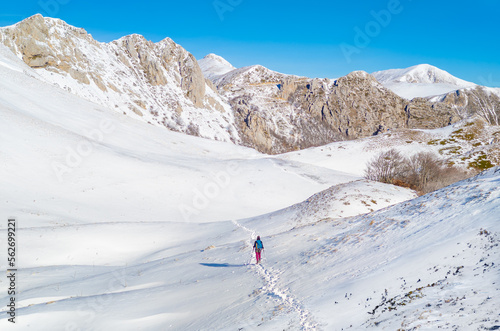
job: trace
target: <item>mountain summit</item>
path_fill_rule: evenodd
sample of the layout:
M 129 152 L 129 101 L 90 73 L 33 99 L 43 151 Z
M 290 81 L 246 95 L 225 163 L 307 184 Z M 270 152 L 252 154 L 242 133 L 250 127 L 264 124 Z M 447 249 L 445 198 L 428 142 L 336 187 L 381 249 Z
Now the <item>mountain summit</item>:
M 459 86 L 469 86 L 474 84 L 460 79 L 451 75 L 447 72 L 434 66 L 427 64 L 422 64 L 403 69 L 393 69 L 382 71 L 374 72 L 373 75 L 379 82 L 383 83 L 398 82 L 414 83 L 437 84 L 435 83 L 449 84 Z
M 402 97 L 409 99 L 416 97 L 426 97 L 434 95 L 447 93 L 459 89 L 477 86 L 475 84 L 458 78 L 441 69 L 428 64 L 421 64 L 404 69 L 393 69 L 375 72 L 372 75 L 383 85 Z
M 213 80 L 235 69 L 236 69 L 233 65 L 223 58 L 215 54 L 212 53 L 207 55 L 202 59 L 197 61 L 205 77 L 211 80 Z

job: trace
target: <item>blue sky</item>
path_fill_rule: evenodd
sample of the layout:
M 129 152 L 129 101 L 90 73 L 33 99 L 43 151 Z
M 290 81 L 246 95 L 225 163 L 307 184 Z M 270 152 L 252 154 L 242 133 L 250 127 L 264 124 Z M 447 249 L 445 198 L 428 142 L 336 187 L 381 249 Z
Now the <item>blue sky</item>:
M 155 42 L 168 36 L 199 58 L 209 53 L 221 55 L 237 67 L 259 64 L 280 72 L 305 76 L 335 78 L 356 70 L 374 71 L 395 68 L 403 68 L 422 63 L 432 64 L 460 78 L 484 85 L 500 87 L 500 27 L 498 23 L 500 0 L 478 0 L 474 2 L 415 0 L 323 1 L 222 0 L 156 1 L 32 0 L 3 2 L 0 17 L 0 26 L 9 25 L 37 13 L 62 19 L 72 25 L 85 28 L 98 41 L 107 42 L 132 33 L 138 33 Z

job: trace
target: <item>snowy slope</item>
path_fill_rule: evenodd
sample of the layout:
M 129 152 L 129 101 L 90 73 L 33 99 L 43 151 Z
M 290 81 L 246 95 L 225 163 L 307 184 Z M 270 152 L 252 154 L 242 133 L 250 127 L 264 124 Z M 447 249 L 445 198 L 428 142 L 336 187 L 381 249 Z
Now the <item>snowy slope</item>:
M 202 59 L 198 60 L 198 63 L 205 77 L 211 80 L 213 80 L 237 68 L 231 65 L 228 61 L 221 57 L 215 54 L 208 54 Z
M 16 326 L 8 322 L 6 310 L 8 284 L 5 278 L 0 279 L 0 330 L 255 330 L 333 330 L 377 327 L 389 329 L 421 327 L 432 329 L 448 327 L 462 330 L 500 327 L 497 307 L 500 303 L 498 249 L 500 230 L 497 216 L 500 211 L 499 171 L 494 169 L 472 179 L 415 200 L 413 191 L 363 180 L 351 162 L 360 162 L 361 156 L 349 161 L 349 153 L 361 153 L 368 143 L 343 142 L 345 148 L 343 172 L 309 154 L 271 157 L 228 143 L 207 140 L 175 133 L 135 120 L 75 96 L 38 79 L 35 70 L 0 50 L 0 218 L 18 217 L 18 282 Z M 251 264 L 251 244 L 257 234 L 264 236 L 264 264 Z M 0 249 L 0 269 L 6 270 L 6 248 Z M 0 224 L 0 238 L 6 238 L 5 221 Z
M 241 222 L 241 226 L 267 236 L 267 259 L 263 265 L 255 268 L 265 281 L 260 293 L 268 298 L 267 303 L 279 308 L 278 317 L 273 317 L 267 306 L 263 311 L 265 325 L 286 327 L 291 320 L 292 329 L 356 330 L 370 328 L 394 330 L 418 328 L 433 329 L 447 328 L 459 330 L 497 329 L 500 325 L 499 305 L 500 255 L 500 224 L 496 215 L 500 210 L 498 183 L 500 176 L 500 169 L 493 169 L 473 179 L 458 183 L 435 193 L 377 212 L 353 218 L 326 220 L 317 219 L 316 223 L 283 232 L 278 219 L 287 215 L 272 215 L 272 225 L 268 226 L 262 217 Z
M 21 330 L 35 324 L 42 328 L 70 327 L 104 329 L 118 327 L 124 330 L 143 329 L 208 330 L 256 329 L 327 330 L 373 328 L 424 327 L 431 329 L 446 327 L 462 330 L 494 327 L 498 325 L 498 266 L 500 235 L 496 215 L 499 211 L 498 171 L 493 170 L 475 179 L 460 183 L 425 197 L 368 215 L 344 219 L 323 219 L 311 213 L 314 223 L 298 224 L 292 229 L 285 229 L 282 221 L 289 220 L 290 209 L 247 220 L 206 224 L 154 223 L 111 223 L 26 229 L 22 232 L 29 244 L 25 244 L 26 256 L 23 263 L 26 268 L 20 323 Z M 257 233 L 265 236 L 265 260 L 261 266 L 248 265 L 252 241 Z M 310 214 L 309 201 L 321 199 L 321 193 L 294 207 L 296 211 Z M 47 241 L 53 242 L 41 257 L 33 250 Z M 85 251 L 77 252 L 75 242 L 86 239 Z M 112 248 L 107 244 L 111 231 L 114 237 Z M 1 326 L 8 326 L 3 318 Z M 92 257 L 92 266 L 86 265 Z M 58 254 L 64 248 L 65 255 Z
M 393 69 L 375 72 L 372 74 L 378 81 L 398 95 L 407 99 L 412 99 L 416 97 L 425 97 L 444 94 L 459 89 L 477 86 L 475 84 L 462 80 L 453 76 L 447 72 L 436 67 L 426 64 L 422 64 L 403 69 Z

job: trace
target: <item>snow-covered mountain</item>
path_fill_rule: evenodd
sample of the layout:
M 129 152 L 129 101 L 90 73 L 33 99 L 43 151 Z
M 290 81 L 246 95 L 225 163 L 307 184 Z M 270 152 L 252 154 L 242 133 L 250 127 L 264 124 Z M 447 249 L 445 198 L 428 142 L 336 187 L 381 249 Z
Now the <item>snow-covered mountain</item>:
M 109 43 L 98 43 L 85 30 L 71 26 L 60 20 L 35 15 L 17 24 L 0 29 L 0 40 L 48 82 L 86 99 L 145 122 L 190 134 L 223 141 L 239 141 L 239 136 L 235 130 L 233 114 L 231 109 L 212 88 L 211 84 L 207 84 L 196 59 L 188 52 L 169 38 L 156 43 L 147 40 L 142 36 L 134 34 Z
M 335 80 L 306 78 L 278 73 L 262 66 L 252 66 L 236 69 L 221 57 L 211 54 L 198 62 L 189 52 L 168 38 L 156 43 L 151 42 L 139 35 L 130 35 L 109 43 L 99 43 L 83 29 L 71 26 L 60 20 L 36 15 L 17 24 L 0 29 L 0 41 L 33 69 L 41 79 L 95 103 L 153 125 L 197 136 L 244 145 L 269 154 L 280 153 L 322 145 L 337 141 L 361 138 L 400 128 L 414 128 L 425 129 L 440 128 L 477 114 L 487 118 L 490 123 L 498 123 L 500 100 L 494 90 L 470 87 L 454 94 L 407 100 L 395 94 L 366 72 L 358 71 Z M 432 67 L 418 66 L 410 70 L 384 75 L 388 81 L 401 79 L 393 84 L 405 84 L 413 87 L 422 85 L 431 86 L 434 96 L 440 84 L 457 84 L 462 82 Z M 408 81 L 419 81 L 428 83 L 408 83 Z
M 261 152 L 272 153 L 280 153 L 322 145 L 337 141 L 355 139 L 382 133 L 389 129 L 408 128 L 430 129 L 443 127 L 460 120 L 465 109 L 459 112 L 450 104 L 438 101 L 434 103 L 427 100 L 406 100 L 398 96 L 378 82 L 372 75 L 362 71 L 353 72 L 336 80 L 324 79 L 313 79 L 278 73 L 262 66 L 258 65 L 236 69 L 214 80 L 217 90 L 232 106 L 243 144 L 254 147 Z
M 445 71 L 430 65 L 423 64 L 404 69 L 392 69 L 373 73 L 374 77 L 383 85 L 401 97 L 414 101 L 415 108 L 422 116 L 427 110 L 422 111 L 418 109 L 421 102 L 432 102 L 437 107 L 444 105 L 450 105 L 455 112 L 462 118 L 478 115 L 485 119 L 489 124 L 496 125 L 500 125 L 500 94 L 497 89 L 478 85 L 463 80 L 453 76 Z
M 412 99 L 416 97 L 425 97 L 439 95 L 465 88 L 475 87 L 476 84 L 462 80 L 453 76 L 447 72 L 436 67 L 426 64 L 422 64 L 403 69 L 393 69 L 375 72 L 372 75 L 381 83 L 386 87 L 390 89 L 398 95 L 407 99 Z
M 8 279 L 0 279 L 0 329 L 5 330 L 196 330 L 329 330 L 377 328 L 478 329 L 494 330 L 500 328 L 499 258 L 500 171 L 497 167 L 471 179 L 416 199 L 414 191 L 361 179 L 358 171 L 372 154 L 363 152 L 371 146 L 381 147 L 393 137 L 389 134 L 324 147 L 329 164 L 319 156 L 320 148 L 272 157 L 234 144 L 198 138 L 152 126 L 62 90 L 40 78 L 40 70 L 32 69 L 3 46 L 0 51 L 0 218 L 17 217 L 17 262 L 16 325 L 8 321 Z M 264 238 L 264 263 L 254 265 L 251 246 L 257 234 Z M 7 249 L 0 250 L 0 269 L 6 270 Z M 6 227 L 0 227 L 0 235 L 7 238 Z M 418 148 L 437 148 L 424 142 Z M 346 171 L 333 170 L 333 162 Z M 452 133 L 459 128 L 445 128 Z M 407 148 L 414 143 L 402 142 Z
M 211 80 L 213 80 L 235 69 L 236 69 L 233 65 L 223 58 L 215 54 L 208 54 L 202 59 L 198 60 L 198 63 L 205 77 Z
M 438 83 L 459 86 L 473 85 L 474 84 L 457 78 L 447 72 L 436 67 L 426 64 L 422 64 L 403 69 L 393 69 L 372 73 L 378 81 L 382 83 L 399 82 L 429 84 L 434 84 Z

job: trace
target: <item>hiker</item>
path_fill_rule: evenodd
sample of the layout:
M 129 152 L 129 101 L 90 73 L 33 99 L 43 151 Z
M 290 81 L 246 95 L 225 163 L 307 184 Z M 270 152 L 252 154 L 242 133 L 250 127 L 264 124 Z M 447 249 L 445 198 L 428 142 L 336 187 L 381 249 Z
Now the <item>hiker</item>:
M 264 249 L 263 244 L 260 238 L 260 236 L 257 236 L 257 240 L 255 242 L 253 246 L 254 251 L 255 249 L 257 264 L 260 262 L 261 258 L 261 251 Z

